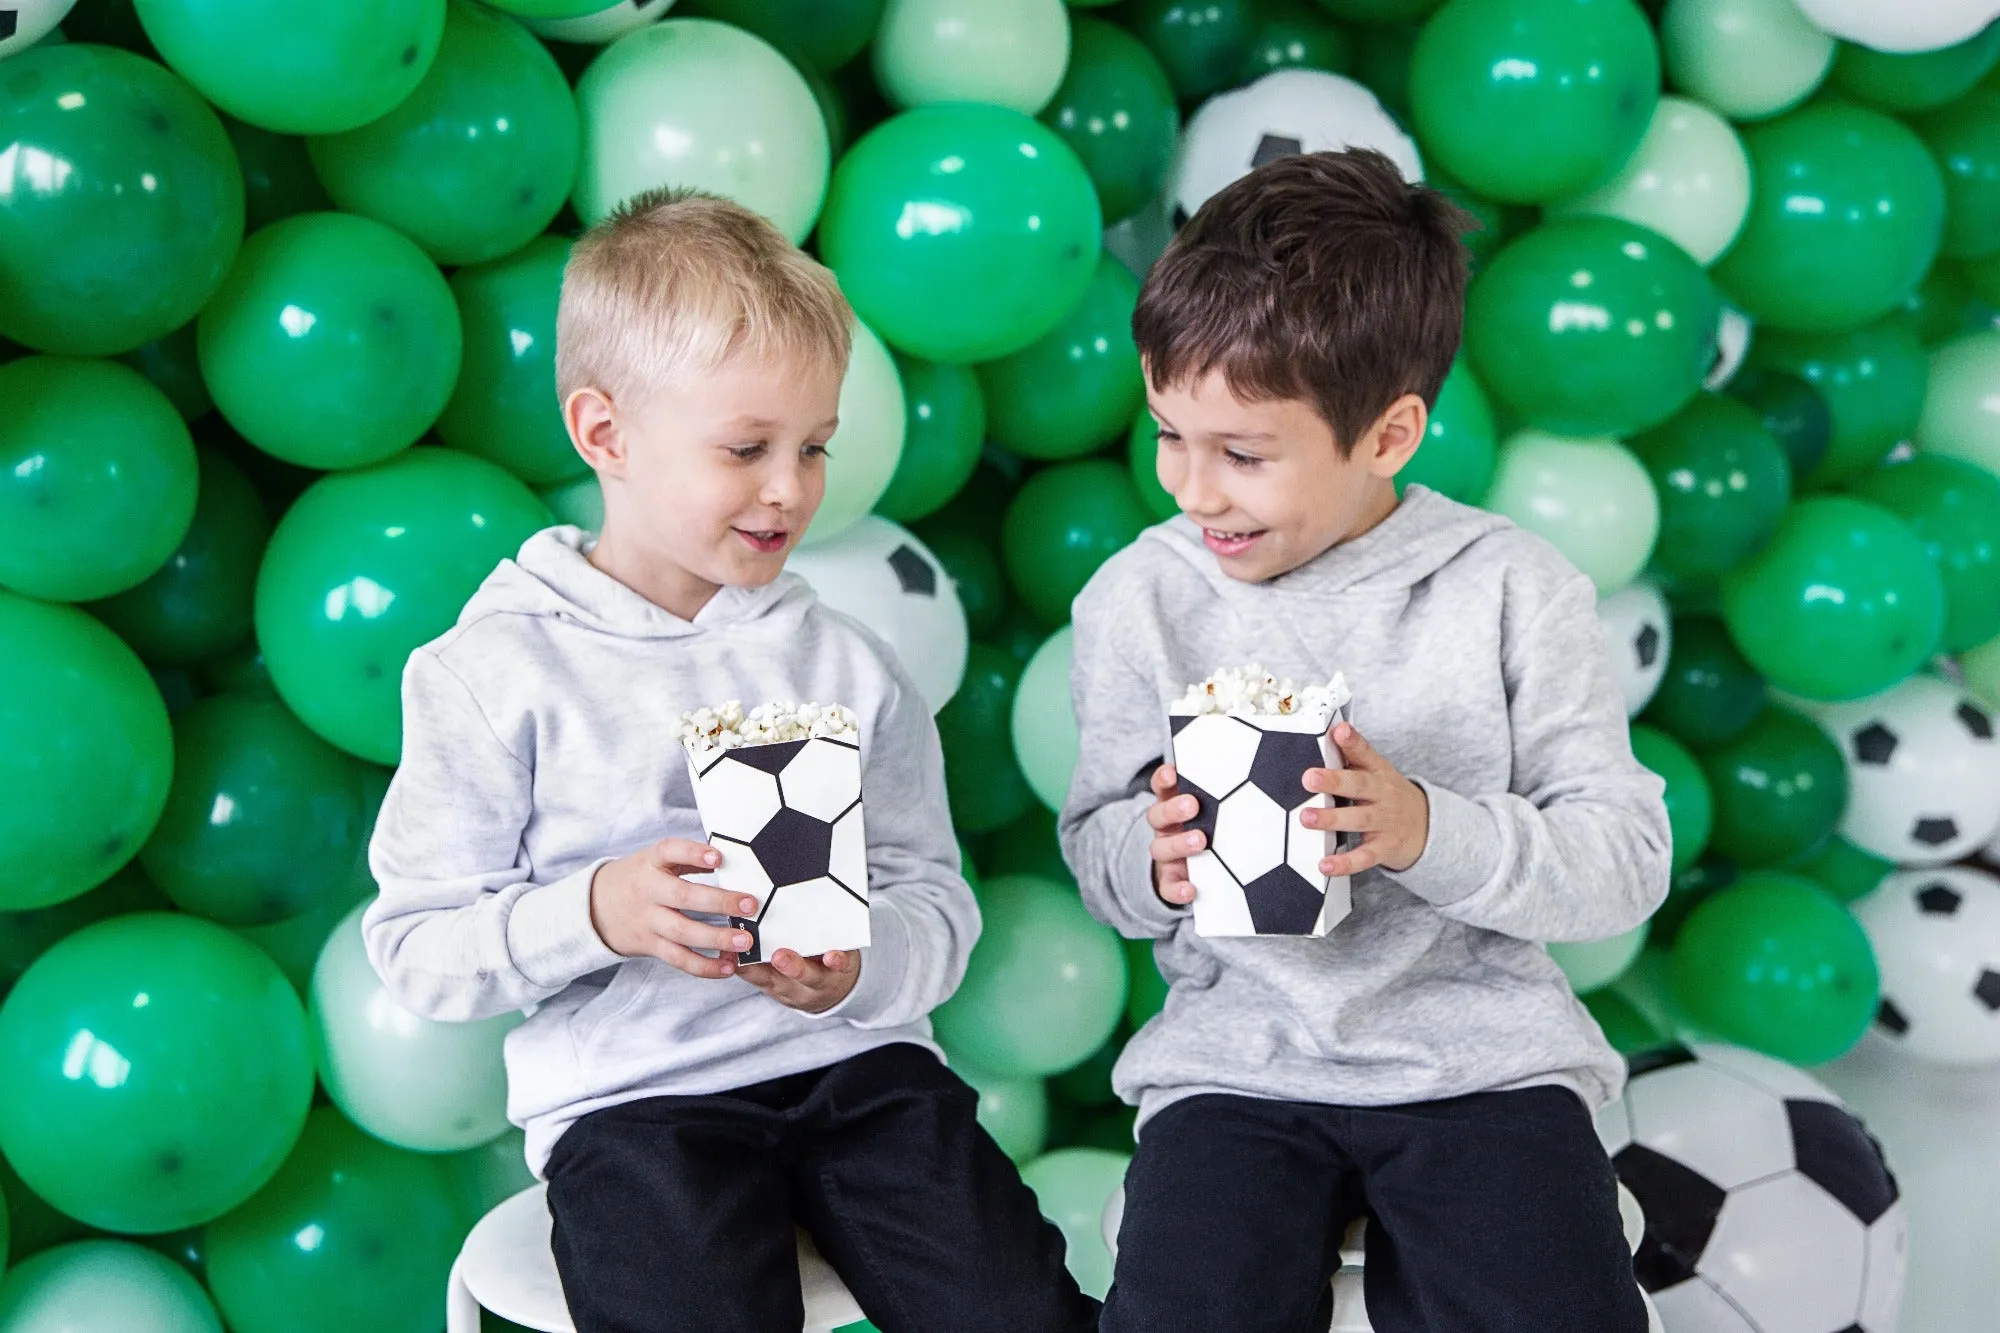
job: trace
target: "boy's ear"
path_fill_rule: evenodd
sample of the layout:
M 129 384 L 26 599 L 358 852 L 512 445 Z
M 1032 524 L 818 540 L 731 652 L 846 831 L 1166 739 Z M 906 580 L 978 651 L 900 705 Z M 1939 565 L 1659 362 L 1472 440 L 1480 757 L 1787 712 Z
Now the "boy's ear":
M 626 451 L 611 399 L 599 389 L 583 388 L 572 392 L 562 406 L 566 429 L 578 454 L 597 472 L 622 477 Z
M 1421 445 L 1428 426 L 1428 410 L 1421 397 L 1412 393 L 1399 397 L 1384 412 L 1362 443 L 1368 469 L 1375 476 L 1390 478 L 1400 472 Z

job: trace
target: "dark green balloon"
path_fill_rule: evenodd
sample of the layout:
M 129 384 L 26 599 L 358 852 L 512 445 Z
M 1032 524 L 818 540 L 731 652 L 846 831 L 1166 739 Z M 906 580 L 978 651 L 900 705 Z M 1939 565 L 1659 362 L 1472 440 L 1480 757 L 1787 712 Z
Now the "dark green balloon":
M 185 421 L 195 422 L 213 411 L 214 405 L 200 374 L 195 323 L 191 322 L 120 355 L 115 359 L 140 373 L 166 396 Z
M 1406 125 L 1411 121 L 1410 85 L 1412 61 L 1421 26 L 1414 23 L 1359 26 L 1354 34 L 1356 52 L 1354 76 L 1374 93 L 1386 109 Z M 1436 164 L 1426 162 L 1427 176 Z
M 1652 231 L 1621 219 L 1587 216 L 1549 222 L 1509 244 L 1487 265 L 1467 294 L 1466 351 L 1482 385 L 1524 421 L 1562 435 L 1629 434 L 1668 419 L 1696 393 L 1715 356 L 1719 302 L 1703 270 L 1682 250 Z
M 202 685 L 210 692 L 273 698 L 277 697 L 261 652 L 253 636 L 235 647 L 201 663 L 198 673 Z
M 41 351 L 87 356 L 119 353 L 169 333 L 192 319 L 221 283 L 243 237 L 244 188 L 232 148 L 219 120 L 192 88 L 156 63 L 109 47 L 44 43 L 0 63 L 0 156 L 8 186 L 0 192 L 0 334 Z
M 975 637 L 987 634 L 998 625 L 1006 597 L 1005 583 L 998 559 L 991 546 L 971 534 L 944 523 L 919 523 L 913 530 L 932 552 L 953 582 L 967 621 L 968 631 Z
M 1263 0 L 1240 76 L 1246 83 L 1281 69 L 1302 68 L 1349 75 L 1354 62 L 1353 44 L 1346 32 L 1329 20 L 1325 12 L 1301 0 Z
M 1038 803 L 1014 757 L 1011 733 L 1012 703 L 1024 663 L 996 647 L 974 641 L 970 646 L 966 671 L 959 690 L 936 717 L 944 755 L 947 792 L 955 828 L 976 833 L 998 829 L 1011 823 Z
M 1670 949 L 1681 928 L 1694 909 L 1739 878 L 1739 872 L 1734 862 L 1711 851 L 1703 856 L 1693 867 L 1672 877 L 1668 899 L 1651 918 L 1647 945 L 1654 949 Z
M 2000 59 L 2000 24 L 1992 24 L 1961 43 L 1937 49 L 1910 53 L 1880 51 L 1849 42 L 1840 42 L 1828 81 L 1831 87 L 1860 102 L 1890 113 L 1920 112 L 1940 107 L 1971 91 Z
M 61 1213 L 29 1188 L 0 1155 L 0 1199 L 5 1201 L 11 1234 L 9 1241 L 11 1261 L 16 1263 L 53 1246 L 103 1233 Z
M 1646 725 L 1634 725 L 1631 730 L 1631 742 L 1635 759 L 1666 781 L 1664 798 L 1672 831 L 1673 870 L 1678 873 L 1691 867 L 1705 850 L 1713 829 L 1714 809 L 1710 785 L 1698 761 L 1681 744 L 1662 731 Z
M 1897 866 L 1856 846 L 1836 834 L 1828 839 L 1822 846 L 1787 862 L 1784 866 L 1810 878 L 1840 902 L 1852 902 L 1874 891 Z
M 492 460 L 534 487 L 548 486 L 582 475 L 589 467 L 573 447 L 563 423 L 554 374 L 556 315 L 563 270 L 571 242 L 555 236 L 543 236 L 503 259 L 458 270 L 450 279 L 464 334 L 463 358 L 455 389 L 436 425 L 437 434 L 453 448 Z
M 963 488 L 978 464 L 987 426 L 986 406 L 978 375 L 968 366 L 933 363 L 893 352 L 903 387 L 906 409 L 906 431 L 903 449 L 890 483 L 874 508 L 877 513 L 905 523 L 933 514 Z
M 159 1234 L 211 1221 L 247 1199 L 276 1172 L 304 1125 L 314 1083 L 310 1041 L 303 1006 L 274 963 L 255 948 L 211 922 L 179 914 L 136 913 L 89 925 L 50 948 L 23 976 L 0 1008 L 0 1081 L 10 1092 L 0 1103 L 0 1148 L 30 1187 L 70 1216 L 109 1230 Z
M 1336 18 L 1344 21 L 1371 25 L 1390 24 L 1423 19 L 1438 8 L 1440 0 L 1317 0 L 1321 7 Z
M 1151 520 L 1125 466 L 1102 458 L 1051 465 L 1029 477 L 1007 509 L 1001 537 L 1002 563 L 1012 587 L 1031 611 L 1056 626 L 1068 622 L 1070 604 L 1102 562 L 1135 539 Z
M 1125 941 L 1128 966 L 1129 986 L 1125 1021 L 1135 1032 L 1164 1008 L 1170 988 L 1158 969 L 1154 958 L 1153 941 L 1129 939 Z
M 985 642 L 1005 652 L 1025 667 L 1053 631 L 1052 627 L 1016 596 L 1006 602 L 997 625 L 986 637 Z
M 1023 458 L 1046 460 L 1078 458 L 1096 451 L 1124 431 L 1144 402 L 1146 385 L 1130 326 L 1139 291 L 1138 281 L 1118 260 L 1104 254 L 1078 303 L 1044 336 L 1011 356 L 983 364 L 977 369 L 986 407 L 987 428 L 994 439 Z
M 419 448 L 375 467 L 330 475 L 317 482 L 278 523 L 256 586 L 255 628 L 276 690 L 302 721 L 334 744 L 374 763 L 395 764 L 401 751 L 401 671 L 410 652 L 446 630 L 483 579 L 551 518 L 542 502 L 519 481 L 489 462 L 443 449 Z
M 1930 150 L 1942 172 L 1946 204 L 1941 253 L 1950 258 L 1975 258 L 2000 252 L 2000 92 L 1980 87 L 1953 103 L 1914 120 L 1913 126 Z M 2000 35 L 2000 24 L 1988 31 Z
M 1660 531 L 1652 558 L 1654 566 L 1683 581 L 1715 577 L 1761 546 L 1774 530 L 1791 497 L 1790 463 L 1783 449 L 1749 406 L 1719 394 L 1701 393 L 1671 419 L 1628 441 L 1652 478 L 1660 500 Z
M 1157 520 L 1175 517 L 1180 512 L 1177 502 L 1159 481 L 1157 468 L 1158 424 L 1147 409 L 1142 408 L 1135 418 L 1127 436 L 1127 457 L 1130 474 L 1145 507 Z
M 1638 1009 L 1616 992 L 1608 988 L 1595 991 L 1581 998 L 1581 1002 L 1598 1024 L 1606 1039 L 1622 1055 L 1629 1055 L 1664 1044 L 1668 1039 Z
M 1427 429 L 1418 451 L 1394 478 L 1399 495 L 1411 484 L 1420 484 L 1465 504 L 1477 504 L 1489 490 L 1497 462 L 1497 441 L 1493 415 L 1484 391 L 1462 358 L 1455 360 L 1428 418 Z
M 997 552 L 1004 512 L 1017 488 L 1018 467 L 1003 469 L 996 460 L 997 451 L 982 457 L 967 482 L 949 501 L 926 520 L 924 531 L 947 527 L 962 531 Z
M 102 884 L 74 898 L 33 910 L 0 912 L 0 1000 L 9 991 L 26 969 L 55 943 L 84 926 L 131 911 L 169 911 L 172 905 L 134 862 L 117 872 Z
M 172 732 L 161 694 L 137 657 L 102 624 L 76 608 L 40 602 L 0 589 L 0 742 L 0 846 L 7 848 L 7 872 L 0 880 L 0 911 L 41 908 L 76 896 L 103 882 L 130 860 L 151 831 L 167 799 L 172 769 Z
M 563 74 L 546 48 L 516 20 L 464 0 L 450 0 L 442 42 L 427 73 L 411 94 L 386 115 L 354 130 L 308 140 L 313 167 L 340 208 L 380 221 L 414 240 L 440 264 L 461 265 L 492 260 L 515 252 L 545 229 L 568 198 L 577 166 L 581 134 L 576 103 Z
M 1784 451 L 1793 485 L 1813 472 L 1828 452 L 1832 431 L 1832 417 L 1824 397 L 1802 378 L 1787 371 L 1769 368 L 1745 367 L 1733 377 L 1723 392 L 1754 410 L 1762 424 Z
M 1715 280 L 1732 300 L 1764 327 L 1812 331 L 1852 329 L 1891 311 L 1918 282 L 1938 252 L 1944 217 L 1945 191 L 1936 163 L 1915 133 L 1882 113 L 1842 100 L 1813 102 L 1770 122 L 1743 127 L 1742 136 L 1756 183 L 1746 221 L 1735 242 L 1711 267 Z
M 1695 750 L 1724 742 L 1742 733 L 1763 709 L 1767 693 L 1764 681 L 1736 649 L 1719 617 L 1703 614 L 1677 615 L 1673 622 L 1669 663 L 1658 690 L 1642 718 Z
M 1094 1052 L 1082 1062 L 1049 1078 L 1048 1090 L 1051 1095 L 1080 1108 L 1092 1109 L 1111 1105 L 1119 1100 L 1111 1084 L 1111 1073 L 1129 1034 L 1115 1029 L 1110 1037 Z
M 245 193 L 246 231 L 253 232 L 273 222 L 303 213 L 332 210 L 334 206 L 313 167 L 304 137 L 280 134 L 225 116 L 220 117 L 241 165 Z
M 1770 705 L 1736 737 L 1703 751 L 1703 764 L 1714 799 L 1713 849 L 1749 868 L 1774 865 L 1815 846 L 1831 834 L 1843 813 L 1849 789 L 1840 748 L 1812 721 L 1787 709 Z
M 1476 226 L 1462 233 L 1461 238 L 1472 258 L 1472 272 L 1476 276 L 1507 243 L 1536 226 L 1540 222 L 1539 211 L 1529 206 L 1506 203 L 1481 196 L 1433 167 L 1425 182 L 1446 195 L 1467 213 Z
M 1112 18 L 1133 32 L 1156 56 L 1182 101 L 1197 100 L 1237 83 L 1259 21 L 1256 0 L 1129 0 L 1110 13 Z
M 1984 304 L 1975 295 L 1961 265 L 1941 255 L 1922 280 L 1901 302 L 1891 316 L 1908 324 L 1922 345 L 1931 348 L 1964 332 L 1982 326 L 1981 315 Z
M 872 39 L 880 22 L 886 0 L 686 0 L 674 14 L 718 18 L 755 33 L 827 74 L 846 66 Z
M 1059 845 L 1055 812 L 1038 803 L 1018 819 L 990 834 L 984 868 L 986 875 L 1036 874 L 1061 881 L 1073 879 Z
M 234 1333 L 436 1333 L 438 1299 L 466 1229 L 446 1158 L 394 1148 L 362 1132 L 331 1107 L 315 1108 L 284 1165 L 252 1199 L 207 1229 L 207 1278 L 220 1309 Z
M 143 582 L 108 599 L 90 604 L 90 609 L 149 663 L 187 667 L 241 643 L 251 631 L 253 583 L 271 527 L 261 501 L 245 476 L 218 451 L 198 445 L 199 487 L 192 522 L 184 539 L 162 567 Z
M 1765 872 L 1748 876 L 1698 906 L 1682 928 L 1672 953 L 1670 978 L 1674 996 L 1692 1018 L 1719 1036 L 1796 1064 L 1817 1064 L 1839 1057 L 1857 1044 L 1874 1018 L 1879 997 L 1879 976 L 1866 932 L 1846 910 L 1813 882 L 1793 875 Z
M 1820 488 L 1844 482 L 1873 468 L 1896 443 L 1911 436 L 1919 420 L 1927 388 L 1929 365 L 1925 351 L 1907 321 L 1894 316 L 1855 330 L 1822 334 L 1799 334 L 1760 326 L 1746 362 L 1750 369 L 1779 369 L 1803 379 L 1822 397 L 1830 414 L 1832 428 L 1826 453 L 1810 473 L 1795 477 L 1795 489 Z
M 1154 54 L 1126 31 L 1094 18 L 1078 15 L 1071 20 L 1071 55 L 1064 79 L 1039 117 L 1073 148 L 1091 176 L 1106 225 L 1121 221 L 1158 197 L 1173 156 L 1179 120 L 1173 88 Z
M 1945 617 L 1940 649 L 1948 653 L 1963 652 L 2000 635 L 2000 477 L 1972 464 L 1950 457 L 1921 455 L 1876 471 L 1858 482 L 1854 493 L 1900 516 L 1922 543 L 1942 581 L 1945 597 Z

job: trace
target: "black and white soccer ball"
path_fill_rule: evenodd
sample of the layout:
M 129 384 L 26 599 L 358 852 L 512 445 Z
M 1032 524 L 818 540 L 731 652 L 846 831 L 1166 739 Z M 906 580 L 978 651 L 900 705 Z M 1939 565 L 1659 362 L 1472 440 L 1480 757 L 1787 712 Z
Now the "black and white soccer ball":
M 51 32 L 74 7 L 75 0 L 0 0 L 0 58 L 12 55 L 36 44 Z
M 714 878 L 723 888 L 755 897 L 761 905 L 756 919 L 734 919 L 754 937 L 754 948 L 741 956 L 745 963 L 765 962 L 781 947 L 807 957 L 869 943 L 867 855 L 861 796 L 859 746 L 829 737 L 740 747 L 690 757 L 697 802 L 710 842 L 723 856 Z
M 1353 147 L 1374 148 L 1389 157 L 1412 183 L 1423 179 L 1421 160 L 1414 143 L 1368 89 L 1352 79 L 1318 70 L 1289 69 L 1273 72 L 1245 87 L 1215 95 L 1198 109 L 1183 133 L 1169 177 L 1168 194 L 1171 223 L 1176 229 L 1187 221 L 1207 199 L 1234 180 L 1278 157 Z
M 1897 1048 L 1920 1060 L 1949 1065 L 1977 1065 L 2000 1061 L 2000 878 L 1973 868 L 1944 867 L 1907 871 L 1889 876 L 1875 891 L 1853 904 L 1853 912 L 1868 934 L 1881 976 L 1881 995 L 1874 1032 Z
M 1671 646 L 1671 616 L 1668 603 L 1656 587 L 1642 579 L 1598 600 L 1597 615 L 1612 665 L 1621 689 L 1628 717 L 1636 717 L 1654 697 L 1664 678 Z
M 1839 832 L 1850 842 L 1881 857 L 1905 865 L 1939 865 L 1959 859 L 1990 841 L 2000 825 L 2000 727 L 1991 711 L 1957 686 L 1929 674 L 1917 674 L 1881 694 L 1852 702 L 1807 704 L 1806 709 L 1844 751 L 1851 792 Z
M 1646 1229 L 1634 1256 L 1635 1271 L 1672 1333 L 1888 1333 L 1896 1327 L 1906 1266 L 1907 1218 L 1896 1181 L 1873 1137 L 1833 1093 L 1806 1073 L 1777 1060 L 1735 1046 L 1671 1046 L 1634 1056 L 1625 1097 L 1597 1113 L 1597 1130 L 1619 1176 L 1641 1205 Z
M 824 604 L 855 619 L 888 642 L 934 712 L 941 710 L 961 684 L 969 652 L 969 630 L 954 582 L 926 545 L 898 523 L 871 514 L 835 537 L 793 552 L 786 567 L 807 580 Z
M 606 8 L 576 17 L 553 19 L 523 19 L 524 24 L 539 36 L 583 45 L 601 45 L 610 43 L 659 19 L 673 4 L 675 0 L 619 0 Z
M 1703 387 L 1712 392 L 1720 391 L 1734 379 L 1746 359 L 1754 331 L 1753 323 L 1745 313 L 1724 303 L 1718 319 L 1715 358 L 1704 378 Z

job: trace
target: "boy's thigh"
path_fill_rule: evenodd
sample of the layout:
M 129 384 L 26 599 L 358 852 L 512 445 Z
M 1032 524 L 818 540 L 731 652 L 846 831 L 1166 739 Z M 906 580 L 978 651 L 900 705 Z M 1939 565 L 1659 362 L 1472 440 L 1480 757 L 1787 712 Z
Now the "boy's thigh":
M 1331 1318 L 1331 1278 L 1339 1266 L 1339 1239 L 1358 1207 L 1349 1164 L 1335 1137 L 1337 1108 L 1224 1095 L 1200 1095 L 1173 1103 L 1145 1122 L 1125 1184 L 1125 1204 L 1113 1281 L 1102 1326 L 1105 1333 L 1159 1333 L 1189 1329 L 1324 1333 Z
M 650 1098 L 586 1115 L 560 1137 L 548 1165 L 552 1245 L 569 1310 L 579 1333 L 793 1333 L 803 1322 L 803 1309 L 789 1194 L 781 1162 L 781 1131 L 776 1114 L 761 1106 L 721 1096 Z
M 882 1333 L 1016 1333 L 1020 1330 L 1085 1333 L 1096 1328 L 1097 1303 L 1079 1292 L 1065 1267 L 1062 1234 L 1042 1217 L 1037 1202 L 1011 1162 L 976 1120 L 977 1094 L 928 1050 L 897 1042 L 831 1066 L 800 1110 L 801 1150 L 791 1178 L 797 1216 Z
M 1347 1139 L 1375 1220 L 1368 1233 L 1365 1270 L 1366 1301 L 1376 1333 L 1450 1329 L 1457 1333 L 1645 1333 L 1647 1322 L 1618 1213 L 1615 1175 L 1581 1099 L 1567 1088 L 1547 1086 L 1400 1107 L 1355 1109 Z

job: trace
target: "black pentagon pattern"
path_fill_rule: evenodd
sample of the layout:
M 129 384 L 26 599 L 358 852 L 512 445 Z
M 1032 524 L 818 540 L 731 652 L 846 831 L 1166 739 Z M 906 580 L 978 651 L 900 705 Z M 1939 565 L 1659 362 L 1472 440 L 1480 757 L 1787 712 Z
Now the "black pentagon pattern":
M 1855 759 L 1862 764 L 1880 765 L 1889 763 L 1898 744 L 1896 736 L 1881 722 L 1872 722 L 1866 727 L 1854 733 L 1851 739 Z
M 1990 969 L 1982 969 L 1980 977 L 1971 991 L 1979 1003 L 1989 1011 L 2000 1011 L 2000 974 Z
M 1273 731 L 1263 731 L 1260 737 L 1250 770 L 1249 781 L 1271 799 L 1281 809 L 1290 810 L 1305 803 L 1310 795 L 1302 785 L 1304 771 L 1323 765 L 1324 759 L 1317 734 Z
M 751 848 L 775 887 L 779 887 L 825 876 L 831 867 L 831 824 L 785 806 L 777 812 L 751 842 Z
M 0 10 L 0 40 L 5 40 L 13 37 L 16 33 L 18 26 L 18 14 L 12 10 Z
M 1960 836 L 1955 820 L 1948 817 L 1931 816 L 1918 819 L 1911 832 L 1912 839 L 1921 844 L 1934 847 L 1948 843 Z
M 1172 228 L 1177 231 L 1184 226 L 1190 220 L 1190 216 L 1184 207 L 1177 202 L 1172 212 Z
M 1304 148 L 1300 138 L 1266 134 L 1261 137 L 1250 163 L 1252 168 L 1257 168 L 1284 157 L 1301 154 Z
M 1876 1020 L 1877 1024 L 1896 1036 L 1906 1035 L 1910 1027 L 1909 1019 L 1891 999 L 1885 997 L 1879 1002 Z
M 1675 1043 L 1636 1052 L 1628 1058 L 1628 1078 L 1635 1080 L 1647 1074 L 1663 1069 L 1697 1062 L 1697 1058 L 1692 1051 L 1683 1045 Z
M 1956 913 L 1963 901 L 1962 895 L 1946 883 L 1934 882 L 1916 891 L 1913 896 L 1923 914 L 1930 915 L 1950 916 Z
M 903 543 L 887 556 L 887 562 L 897 578 L 903 593 L 935 598 L 937 590 L 936 572 L 928 561 L 913 547 Z
M 1838 1333 L 1868 1333 L 1859 1323 L 1853 1323 L 1838 1331 Z
M 1651 669 L 1658 659 L 1661 636 L 1657 627 L 1649 624 L 1641 629 L 1634 642 L 1634 646 L 1641 668 Z
M 1990 715 L 1974 704 L 1968 701 L 1960 704 L 1956 711 L 1956 716 L 1960 722 L 1971 735 L 1980 740 L 1993 740 L 1994 730 Z
M 1206 846 L 1212 848 L 1219 807 L 1219 799 L 1182 775 L 1178 775 L 1177 789 L 1180 793 L 1192 795 L 1197 799 L 1198 809 L 1194 817 L 1183 824 L 1185 830 L 1202 832 Z
M 796 754 L 808 743 L 802 740 L 745 746 L 729 751 L 726 757 L 732 761 L 778 776 Z
M 1315 885 L 1309 884 L 1287 865 L 1282 864 L 1243 886 L 1246 903 L 1255 929 L 1259 934 L 1310 934 L 1324 905 L 1324 896 Z
M 1621 1150 L 1612 1160 L 1618 1176 L 1639 1202 L 1645 1218 L 1645 1232 L 1633 1256 L 1633 1267 L 1641 1286 L 1648 1292 L 1658 1292 L 1695 1277 L 1698 1262 L 1712 1234 L 1726 1197 L 1723 1189 L 1680 1162 L 1636 1143 Z
M 1858 1118 L 1840 1105 L 1820 1101 L 1786 1100 L 1785 1107 L 1789 1121 L 1798 1171 L 1816 1183 L 1867 1227 L 1882 1217 L 1899 1198 L 1899 1189 L 1878 1145 Z

